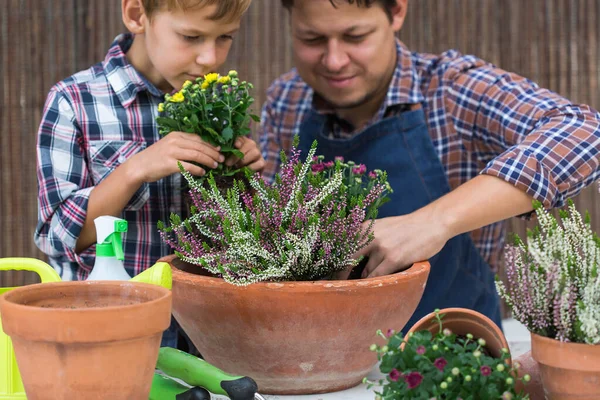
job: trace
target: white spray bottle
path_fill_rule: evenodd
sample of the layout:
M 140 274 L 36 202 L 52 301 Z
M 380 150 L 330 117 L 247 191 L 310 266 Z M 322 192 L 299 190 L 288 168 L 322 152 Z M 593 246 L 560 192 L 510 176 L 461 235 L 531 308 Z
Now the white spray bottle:
M 130 280 L 131 278 L 126 271 L 122 262 L 124 256 L 121 233 L 127 232 L 128 225 L 127 221 L 122 219 L 111 216 L 99 216 L 94 221 L 97 233 L 96 258 L 95 264 L 87 280 Z

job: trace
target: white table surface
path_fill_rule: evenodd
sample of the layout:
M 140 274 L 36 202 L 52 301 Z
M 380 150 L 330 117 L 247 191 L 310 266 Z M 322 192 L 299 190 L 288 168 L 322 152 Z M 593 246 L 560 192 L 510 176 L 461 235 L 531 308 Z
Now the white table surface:
M 374 399 L 376 387 L 368 390 L 367 385 L 361 384 L 353 388 L 347 390 L 325 394 L 311 395 L 292 395 L 288 396 L 278 395 L 262 395 L 267 400 L 355 400 Z M 512 357 L 515 358 L 524 353 L 530 350 L 530 335 L 526 328 L 518 322 L 512 319 L 503 320 L 503 328 L 508 341 Z M 383 377 L 376 366 L 367 377 L 371 380 L 377 380 Z M 226 398 L 215 396 L 215 400 L 221 400 Z

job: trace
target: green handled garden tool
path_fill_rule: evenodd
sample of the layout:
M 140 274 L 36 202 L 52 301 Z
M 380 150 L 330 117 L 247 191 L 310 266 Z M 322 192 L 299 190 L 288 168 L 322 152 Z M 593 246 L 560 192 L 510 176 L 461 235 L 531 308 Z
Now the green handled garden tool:
M 258 387 L 255 381 L 248 377 L 231 375 L 215 367 L 203 360 L 187 353 L 173 348 L 164 347 L 159 350 L 157 365 L 158 372 L 154 376 L 149 400 L 211 400 L 210 393 L 226 396 L 233 400 L 265 400 L 257 391 Z M 183 381 L 185 385 L 175 380 Z

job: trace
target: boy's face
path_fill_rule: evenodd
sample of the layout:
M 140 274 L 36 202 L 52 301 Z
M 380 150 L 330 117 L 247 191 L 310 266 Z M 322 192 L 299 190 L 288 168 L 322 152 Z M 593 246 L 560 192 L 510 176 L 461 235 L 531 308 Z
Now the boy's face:
M 232 22 L 216 21 L 209 18 L 215 13 L 216 5 L 212 5 L 185 10 L 159 11 L 154 14 L 151 21 L 145 20 L 145 43 L 150 69 L 148 78 L 160 89 L 166 92 L 180 88 L 186 80 L 192 80 L 207 73 L 216 71 L 225 61 L 231 46 L 234 34 L 239 30 L 240 22 L 239 18 Z
M 291 10 L 291 25 L 295 65 L 300 76 L 322 97 L 338 109 L 352 109 L 368 103 L 375 98 L 378 99 L 387 92 L 387 85 L 396 65 L 395 32 L 399 30 L 403 22 L 405 10 L 399 7 L 393 13 L 391 21 L 381 5 L 376 3 L 367 8 L 339 0 L 334 7 L 329 0 L 296 0 Z

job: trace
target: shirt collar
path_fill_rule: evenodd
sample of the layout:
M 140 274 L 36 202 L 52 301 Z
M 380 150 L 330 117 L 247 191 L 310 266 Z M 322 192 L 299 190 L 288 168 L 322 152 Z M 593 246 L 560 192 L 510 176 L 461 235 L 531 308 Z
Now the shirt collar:
M 126 57 L 126 54 L 133 42 L 133 34 L 120 34 L 116 37 L 111 45 L 103 63 L 103 67 L 108 81 L 122 104 L 126 108 L 133 103 L 138 93 L 147 91 L 152 95 L 158 97 L 164 96 L 164 93 L 157 88 L 137 71 L 129 62 Z
M 422 102 L 424 98 L 419 88 L 419 81 L 412 54 L 404 44 L 400 40 L 396 39 L 397 64 L 390 83 L 388 89 L 385 100 L 378 113 L 383 115 L 389 107 L 406 104 L 416 104 Z M 312 103 L 314 109 L 320 113 L 326 114 L 330 114 L 334 113 L 333 108 L 322 98 L 314 93 Z

